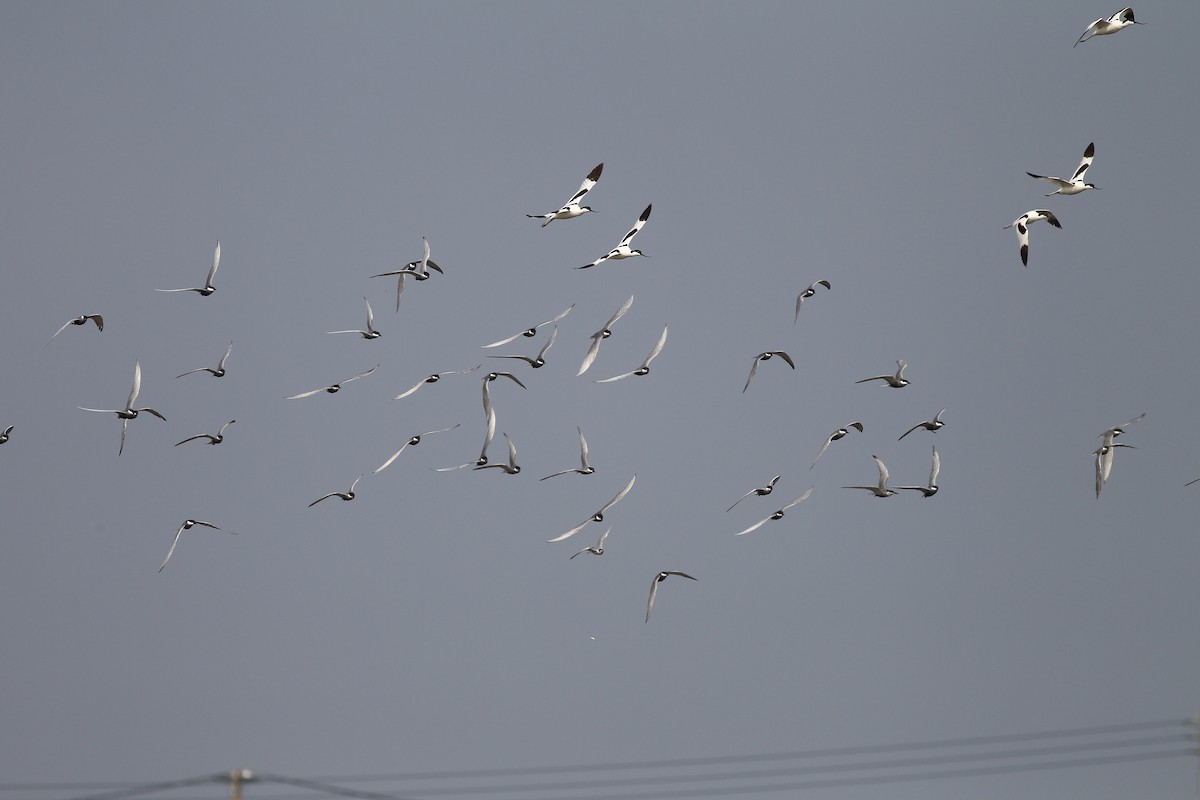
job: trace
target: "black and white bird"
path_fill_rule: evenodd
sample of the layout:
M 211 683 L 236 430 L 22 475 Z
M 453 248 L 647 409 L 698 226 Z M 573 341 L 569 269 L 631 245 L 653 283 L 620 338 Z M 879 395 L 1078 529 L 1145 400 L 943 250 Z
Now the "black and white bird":
M 928 486 L 900 486 L 894 487 L 898 490 L 911 490 L 921 492 L 925 498 L 931 497 L 937 493 L 939 489 L 937 482 L 937 478 L 940 471 L 940 457 L 935 445 L 932 448 L 932 463 Z
M 310 508 L 322 501 L 334 497 L 338 497 L 344 501 L 349 501 L 354 500 L 356 496 L 355 489 L 356 486 L 363 476 L 361 473 L 353 482 L 348 490 L 344 492 L 332 492 L 322 496 L 309 504 Z
M 503 339 L 481 346 L 482 348 L 487 349 L 503 345 L 513 341 L 519 337 L 523 336 L 529 338 L 534 337 L 537 333 L 538 329 L 546 325 L 556 323 L 565 317 L 575 307 L 574 303 L 566 309 L 550 319 L 539 323 L 531 327 Z
M 646 255 L 639 249 L 634 249 L 630 246 L 633 239 L 645 224 L 651 213 L 652 204 L 649 204 L 643 211 L 631 229 L 621 240 L 618 245 L 603 256 L 588 264 L 576 268 L 585 269 L 597 266 L 608 260 L 617 260 Z
M 380 366 L 378 364 L 373 367 L 347 379 L 334 384 L 284 398 L 285 399 L 300 399 L 315 395 L 322 392 L 333 394 L 338 392 L 344 384 L 369 376 Z
M 1096 475 L 1096 496 L 1098 497 L 1103 484 L 1108 481 L 1112 468 L 1115 448 L 1120 447 L 1134 448 L 1132 445 L 1115 442 L 1116 437 L 1123 435 L 1128 426 L 1144 418 L 1147 414 L 1144 412 L 1138 416 L 1125 421 L 1102 432 L 1098 437 L 1102 439 L 1101 446 L 1094 451 Z
M 393 398 L 397 400 L 402 399 L 414 393 L 425 384 L 438 382 L 443 376 L 453 374 L 466 374 L 474 372 L 481 368 L 481 364 L 475 367 L 466 369 L 445 371 L 432 374 L 420 381 L 412 387 Z
M 768 522 L 780 519 L 784 517 L 787 510 L 805 500 L 811 495 L 814 488 L 810 486 L 804 493 L 787 504 L 766 518 L 763 519 L 751 526 L 733 535 L 740 536 L 748 534 L 756 530 Z
M 363 297 L 367 311 L 367 325 L 365 330 L 360 329 L 340 330 L 327 332 L 327 334 L 344 334 L 351 333 L 358 334 L 363 338 L 368 340 L 378 338 L 382 335 L 374 326 L 374 315 L 370 304 L 366 297 Z
M 828 448 L 832 442 L 837 441 L 846 436 L 851 428 L 855 428 L 861 433 L 864 429 L 863 423 L 859 421 L 855 421 L 844 427 L 840 428 L 831 434 L 825 441 L 819 450 L 810 469 L 812 469 L 820 458 Z
M 653 579 L 651 584 L 647 606 L 645 621 L 648 623 L 655 601 L 658 588 L 658 584 L 665 580 L 669 576 L 674 575 L 686 578 L 695 581 L 698 579 L 684 572 L 675 570 L 659 571 Z
M 215 288 L 213 284 L 214 277 L 219 265 L 221 254 L 221 246 L 218 240 L 214 253 L 210 269 L 204 286 L 199 288 L 188 288 L 156 289 L 156 291 L 165 292 L 195 292 L 202 296 L 208 296 L 215 292 Z
M 373 278 L 378 277 L 397 276 L 398 280 L 396 300 L 396 311 L 398 312 L 403 294 L 405 278 L 412 276 L 416 281 L 423 281 L 430 277 L 429 269 L 433 269 L 440 273 L 444 274 L 442 268 L 430 259 L 430 248 L 428 240 L 423 237 L 423 255 L 421 259 L 408 263 L 402 269 L 388 271 L 369 276 Z
M 877 497 L 883 498 L 893 496 L 897 494 L 895 490 L 888 487 L 889 473 L 885 464 L 876 455 L 871 456 L 876 462 L 879 474 L 879 484 L 874 486 L 859 485 L 842 487 L 846 488 L 863 489 L 871 492 Z
M 831 283 L 827 280 L 819 280 L 810 285 L 796 297 L 794 324 L 798 321 L 798 317 L 804 300 L 815 295 L 817 285 L 824 286 L 827 290 L 831 289 Z
M 1146 24 L 1137 21 L 1134 17 L 1134 13 L 1132 7 L 1126 7 L 1109 17 L 1098 19 L 1090 24 L 1073 47 L 1096 36 L 1113 34 L 1131 25 L 1138 24 Z
M 871 377 L 856 381 L 856 383 L 863 383 L 877 380 L 881 380 L 885 382 L 887 386 L 894 388 L 902 388 L 908 386 L 910 382 L 902 376 L 908 364 L 904 359 L 897 360 L 898 369 L 894 375 L 880 375 Z
M 183 532 L 197 525 L 224 532 L 234 534 L 232 531 L 224 531 L 216 525 L 205 521 L 194 519 L 186 519 L 178 529 L 173 541 L 165 558 L 158 570 L 160 572 L 163 570 L 171 558 L 179 542 Z
M 53 340 L 58 335 L 69 326 L 73 325 L 80 326 L 84 325 L 90 320 L 94 322 L 99 331 L 103 331 L 104 327 L 104 322 L 103 317 L 99 314 L 86 314 L 69 320 L 61 326 L 44 346 L 48 346 L 49 342 Z
M 1023 265 L 1027 266 L 1029 237 L 1028 232 L 1028 225 L 1039 220 L 1044 220 L 1054 227 L 1061 229 L 1061 224 L 1055 215 L 1047 209 L 1034 209 L 1023 214 L 1011 223 L 1002 229 L 1015 228 L 1019 241 L 1021 258 Z
M 746 493 L 727 509 L 727 512 L 731 511 L 733 507 L 752 494 L 759 496 L 766 496 L 772 493 L 775 485 L 782 476 L 776 475 L 766 485 L 752 489 Z
M 757 371 L 758 364 L 769 360 L 774 356 L 778 356 L 794 370 L 795 366 L 794 362 L 790 356 L 784 351 L 767 351 L 756 355 L 753 360 L 751 369 L 743 389 L 743 393 L 745 393 Z
M 141 373 L 140 361 L 135 361 L 135 371 L 133 385 L 124 409 L 101 409 L 78 407 L 82 410 L 99 413 L 114 413 L 122 422 L 122 429 L 119 450 L 119 455 L 123 454 L 123 447 L 126 436 L 128 421 L 137 418 L 140 412 L 146 412 L 164 421 L 167 419 L 158 411 L 149 407 L 135 408 L 134 405 L 140 392 L 142 374 Z
M 503 433 L 508 445 L 508 459 L 507 463 L 491 463 L 478 465 L 473 468 L 476 470 L 482 470 L 492 468 L 497 468 L 503 470 L 506 474 L 513 475 L 517 474 L 521 471 L 521 467 L 516 463 L 516 446 L 512 439 L 505 433 Z
M 207 372 L 216 378 L 224 377 L 226 373 L 225 364 L 232 350 L 233 341 L 231 341 L 221 358 L 216 368 L 200 367 L 177 375 L 176 378 L 180 378 L 186 375 L 201 372 Z
M 610 525 L 600 536 L 594 546 L 587 547 L 582 550 L 577 552 L 570 557 L 570 560 L 581 554 L 588 553 L 600 556 L 604 554 L 604 543 L 612 529 Z
M 598 354 L 601 341 L 612 335 L 611 328 L 619 319 L 627 313 L 634 301 L 634 294 L 621 305 L 600 330 L 591 335 L 591 343 L 576 376 L 581 375 L 589 369 Z
M 523 355 L 509 355 L 487 356 L 493 358 L 521 360 L 529 364 L 532 368 L 537 369 L 545 365 L 545 355 L 554 343 L 557 336 L 557 325 L 555 325 L 552 330 L 551 334 L 546 342 L 539 351 L 536 357 L 532 357 Z
M 581 428 L 577 426 L 577 430 L 579 439 L 581 464 L 580 468 L 573 468 L 556 472 L 539 479 L 543 481 L 556 476 L 572 473 L 577 473 L 583 475 L 589 475 L 593 474 L 595 470 L 591 465 L 589 459 L 589 451 L 587 442 L 582 432 Z
M 604 165 L 602 161 L 586 177 L 578 190 L 559 210 L 545 214 L 526 214 L 528 218 L 540 219 L 544 220 L 540 227 L 544 227 L 556 219 L 571 219 L 592 211 L 590 207 L 582 206 L 581 202 L 585 196 L 597 183 L 602 173 Z
M 412 446 L 417 446 L 424 438 L 434 434 L 453 430 L 460 426 L 460 424 L 456 424 L 450 427 L 430 431 L 415 435 L 410 438 L 392 455 L 382 464 L 372 472 L 377 474 L 385 469 L 392 464 L 407 447 Z
M 1047 197 L 1055 195 L 1074 195 L 1090 189 L 1100 188 L 1091 183 L 1084 182 L 1083 178 L 1094 160 L 1095 149 L 1093 141 L 1087 147 L 1079 165 L 1069 180 L 1057 177 L 1040 175 L 1027 172 L 1030 177 L 1047 181 L 1059 187 L 1054 191 L 1046 195 Z
M 10 439 L 14 426 L 10 425 L 2 431 L 0 431 L 0 445 L 7 443 Z
M 663 331 L 656 343 L 646 358 L 638 368 L 632 371 L 612 377 L 595 381 L 598 383 L 607 383 L 621 380 L 634 375 L 643 376 L 649 373 L 651 361 L 661 353 L 668 335 L 668 327 L 665 323 Z
M 554 543 L 567 539 L 581 531 L 587 525 L 594 522 L 603 522 L 605 513 L 614 506 L 630 492 L 636 480 L 636 474 L 634 474 L 630 481 L 609 501 L 605 504 L 594 514 L 578 525 L 562 534 L 547 540 L 547 543 Z
M 899 437 L 898 441 L 901 440 L 911 433 L 918 429 L 923 428 L 928 431 L 935 432 L 941 429 L 946 424 L 941 420 L 945 410 L 944 408 L 934 416 L 932 420 L 919 422 Z
M 208 443 L 215 446 L 223 442 L 224 438 L 224 433 L 227 427 L 237 421 L 231 420 L 222 425 L 217 434 L 200 434 L 188 437 L 173 446 L 178 446 L 184 443 L 195 440 L 204 439 L 209 439 Z

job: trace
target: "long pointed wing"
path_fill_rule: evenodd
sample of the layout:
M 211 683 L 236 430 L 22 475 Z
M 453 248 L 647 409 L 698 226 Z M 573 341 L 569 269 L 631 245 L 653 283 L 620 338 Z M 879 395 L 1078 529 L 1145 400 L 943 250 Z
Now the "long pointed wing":
M 882 490 L 886 488 L 890 476 L 886 465 L 878 457 L 873 455 L 874 460 L 876 461 L 879 473 L 879 477 L 880 481 L 879 486 Z
M 810 469 L 811 470 L 830 445 L 833 440 L 832 434 L 825 442 L 822 446 L 818 452 Z
M 780 511 L 785 511 L 805 500 L 810 496 L 813 490 L 811 485 L 804 493 L 781 508 Z
M 651 361 L 661 353 L 667 339 L 668 331 L 668 327 L 665 323 L 664 329 L 660 337 L 642 365 L 643 368 L 648 367 Z
M 757 487 L 756 489 L 752 489 L 746 493 L 727 509 L 727 513 L 729 511 L 744 499 L 757 491 Z
M 631 376 L 635 374 L 637 370 L 635 370 L 623 374 L 608 378 L 604 379 L 597 380 L 594 382 L 601 383 L 606 383 L 618 381 Z
M 52 337 L 47 341 L 47 345 L 58 335 L 70 325 L 74 322 L 74 319 L 69 320 L 60 327 Z
M 374 316 L 372 307 L 366 297 L 364 297 L 364 302 L 366 303 L 367 313 L 367 332 L 374 331 Z
M 648 623 L 654 604 L 659 581 L 659 576 L 657 573 L 652 581 L 649 593 L 645 621 Z
M 373 367 L 350 378 L 345 379 L 341 382 L 342 384 L 346 383 L 366 377 L 373 373 L 377 369 L 379 365 L 378 364 Z
M 374 474 L 378 474 L 392 464 L 404 450 L 408 446 L 409 442 L 407 441 L 397 451 L 382 464 L 371 473 Z
M 186 523 L 179 527 L 167 554 L 158 571 L 161 572 L 165 567 L 172 556 L 180 539 Z
M 581 184 L 579 190 L 561 207 L 564 209 L 573 204 L 579 203 L 582 199 L 596 184 L 602 173 L 604 164 L 601 162 L 590 172 Z
M 759 361 L 759 357 L 755 355 L 752 366 L 743 389 L 743 393 L 745 393 L 752 380 L 756 373 Z
M 633 486 L 636 480 L 636 475 L 635 473 L 626 486 L 621 490 L 607 503 L 597 512 L 597 515 L 602 515 L 626 496 Z
M 632 228 L 620 241 L 618 248 L 629 245 L 636 234 L 642 229 L 649 217 L 651 212 L 652 204 L 649 204 L 644 210 Z
M 1095 150 L 1093 141 L 1087 147 L 1079 165 L 1076 170 L 1072 175 L 1071 182 L 1082 180 L 1086 172 L 1092 163 L 1094 158 Z
M 321 387 L 316 389 L 284 398 L 285 399 L 299 399 L 311 396 L 327 390 L 329 387 Z
M 580 428 L 577 425 L 577 431 L 579 436 L 581 453 L 581 465 L 582 469 L 587 470 L 591 469 L 589 461 L 589 452 L 588 445 Z
M 938 475 L 940 471 L 940 456 L 935 445 L 932 448 L 932 463 L 929 483 L 929 487 L 932 487 L 936 485 Z
M 550 336 L 545 344 L 539 351 L 537 356 L 537 360 L 542 360 L 557 338 L 557 325 L 555 325 Z
M 212 284 L 214 277 L 219 265 L 221 254 L 221 248 L 220 243 L 218 240 L 215 250 L 210 270 L 208 273 L 206 281 L 205 288 L 210 290 L 214 288 Z
M 218 371 L 223 370 L 226 362 L 232 350 L 233 344 L 232 339 L 218 364 Z
M 132 409 L 137 397 L 140 392 L 141 380 L 141 372 L 140 361 L 135 361 L 135 369 L 133 385 L 127 401 L 126 409 Z
M 590 367 L 598 354 L 600 344 L 604 337 L 598 333 L 592 336 L 592 342 L 580 366 L 577 376 L 584 374 Z
M 763 519 L 746 529 L 733 535 L 739 536 L 748 534 L 756 530 L 772 519 L 774 515 L 773 515 Z
M 613 315 L 609 319 L 602 330 L 605 330 L 611 328 L 611 326 L 628 312 L 632 305 L 634 300 L 634 295 L 631 295 Z

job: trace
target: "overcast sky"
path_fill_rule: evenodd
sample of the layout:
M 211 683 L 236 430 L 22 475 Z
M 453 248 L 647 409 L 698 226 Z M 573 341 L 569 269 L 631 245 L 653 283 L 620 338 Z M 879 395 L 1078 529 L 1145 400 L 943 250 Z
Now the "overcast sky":
M 1200 282 L 1194 246 L 1199 5 L 1181 0 L 1136 6 L 1142 25 L 1072 47 L 1087 25 L 1116 6 L 1016 1 L 1004 3 L 642 4 L 3 3 L 0 7 L 1 428 L 14 427 L 0 454 L 1 800 L 49 800 L 242 768 L 414 798 L 446 796 L 465 781 L 354 783 L 362 775 L 531 768 L 527 776 L 484 779 L 491 795 L 527 797 L 796 796 L 803 781 L 905 772 L 764 774 L 812 762 L 731 762 L 750 777 L 688 783 L 716 765 L 675 766 L 655 785 L 617 783 L 646 774 L 630 762 L 745 756 L 1185 719 L 1198 712 L 1200 530 L 1196 412 Z M 1166 756 L 1063 769 L 1025 769 L 982 775 L 807 789 L 803 795 L 841 800 L 1189 796 L 1197 790 L 1194 758 Z M 432 470 L 475 460 L 484 436 L 480 377 L 500 367 L 522 378 L 490 385 L 498 422 L 493 460 L 514 440 L 522 472 Z M 939 494 L 879 498 L 842 486 L 876 483 L 875 453 L 901 486 L 928 479 L 932 444 L 942 456 Z M 535 354 L 549 334 L 480 349 L 572 306 L 541 370 L 487 354 Z M 1096 498 L 1092 454 L 1104 429 L 1146 412 L 1125 434 L 1108 483 Z M 420 257 L 423 235 L 444 273 L 407 285 L 397 314 L 394 279 L 369 277 Z M 602 161 L 588 216 L 542 226 L 524 216 L 556 210 Z M 1046 199 L 1053 186 L 1024 174 L 1070 175 L 1092 141 L 1094 192 Z M 588 787 L 532 790 L 542 767 L 613 764 Z M 122 456 L 117 417 L 77 410 L 123 406 L 140 360 L 140 400 L 166 416 L 132 419 Z M 650 202 L 654 212 L 633 243 L 648 255 L 575 271 L 612 248 Z M 1051 208 L 1063 226 L 1032 225 L 1028 268 L 1006 223 L 1033 208 Z M 636 299 L 586 375 L 575 376 L 592 335 L 632 293 Z M 1196 745 L 1181 739 L 1044 759 L 1150 756 Z M 567 542 L 544 542 L 585 520 L 637 474 L 627 498 Z M 666 324 L 671 332 L 649 375 L 597 385 L 640 364 Z M 577 425 L 586 433 L 595 474 L 537 479 L 579 463 Z M 218 239 L 223 253 L 212 296 L 153 290 L 202 285 Z M 336 395 L 283 399 L 380 366 Z M 405 450 L 384 473 L 370 473 L 413 434 L 458 425 Z M 236 535 L 194 527 L 157 571 L 181 522 L 205 519 Z M 749 535 L 733 536 L 813 486 L 811 497 Z M 648 586 L 659 569 L 688 572 L 661 583 L 652 619 L 644 623 Z M 324 335 L 365 323 L 365 295 L 382 338 Z M 891 371 L 907 359 L 905 389 L 855 381 Z M 364 474 L 354 501 L 308 504 Z M 866 427 L 837 442 L 809 469 L 827 435 L 856 419 Z M 234 420 L 220 446 L 178 441 Z M 105 328 L 70 326 L 47 345 L 59 325 L 86 312 L 104 315 Z M 232 340 L 227 376 L 174 375 L 216 363 Z M 392 399 L 432 372 L 483 366 Z M 774 349 L 795 360 L 764 362 L 743 394 L 753 355 Z M 898 436 L 945 407 L 945 429 Z M 569 559 L 611 525 L 603 556 Z M 301 795 L 266 784 L 247 789 L 247 800 Z M 792 323 L 796 294 L 820 278 L 822 287 Z M 228 792 L 215 783 L 174 795 L 205 800 Z M 780 474 L 774 494 L 730 503 Z

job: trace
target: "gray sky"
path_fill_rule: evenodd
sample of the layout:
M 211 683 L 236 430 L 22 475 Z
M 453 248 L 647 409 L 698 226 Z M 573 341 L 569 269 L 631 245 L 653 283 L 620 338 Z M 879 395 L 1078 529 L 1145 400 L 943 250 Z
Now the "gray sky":
M 1018 3 L 616 4 L 7 3 L 0 6 L 0 97 L 3 158 L 0 427 L 15 426 L 0 454 L 2 496 L 0 773 L 7 782 L 158 782 L 242 767 L 296 777 L 738 756 L 1183 718 L 1197 712 L 1198 503 L 1195 346 L 1200 335 L 1193 241 L 1198 5 L 1171 1 L 1135 7 L 1147 24 L 1071 48 L 1087 24 L 1115 6 Z M 1195 763 L 1180 759 L 804 792 L 839 799 L 1169 796 L 1195 792 Z M 394 402 L 425 374 L 480 365 L 513 369 L 528 385 L 493 384 L 499 430 L 517 442 L 521 474 L 430 470 L 475 459 L 483 437 L 479 375 L 454 375 Z M 483 358 L 488 353 L 535 353 L 548 331 L 489 352 L 479 347 L 574 305 L 542 370 Z M 925 480 L 933 443 L 942 455 L 941 493 L 879 499 L 840 486 L 875 482 L 877 453 L 901 486 Z M 1094 497 L 1092 452 L 1102 430 L 1145 411 L 1101 496 Z M 121 405 L 138 359 L 144 371 L 141 399 L 168 419 L 137 418 L 118 458 L 119 421 L 75 408 Z M 392 280 L 367 277 L 419 257 L 423 235 L 446 274 L 408 287 L 397 315 Z M 606 170 L 587 200 L 597 213 L 543 228 L 523 215 L 556 209 L 598 161 Z M 1069 175 L 1092 140 L 1096 191 L 1065 199 L 1023 173 Z M 456 424 L 360 482 L 355 502 L 308 503 L 372 470 L 413 434 Z M 611 248 L 651 201 L 654 213 L 634 243 L 650 256 L 574 271 Z M 585 377 L 574 376 L 592 334 L 631 293 L 637 299 Z M 1008 221 L 1040 206 L 1057 213 L 1063 230 L 1034 224 L 1026 269 Z M 590 515 L 636 473 L 637 485 L 604 521 L 559 544 L 544 543 Z M 665 323 L 671 335 L 649 376 L 599 386 L 643 359 Z M 152 291 L 202 282 L 218 238 L 224 251 L 212 297 Z M 180 522 L 192 516 L 239 534 L 188 530 L 165 571 L 156 571 Z M 576 425 L 588 436 L 595 475 L 536 479 L 578 463 Z M 378 365 L 378 372 L 332 396 L 282 399 Z M 373 303 L 382 339 L 322 335 L 363 324 L 363 295 Z M 854 384 L 904 358 L 910 387 Z M 751 535 L 732 536 L 813 485 L 811 498 Z M 652 620 L 643 622 L 648 582 L 660 568 L 694 574 L 662 583 Z M 648 787 L 556 790 L 556 797 L 648 796 Z M 741 393 L 754 353 L 787 350 L 797 369 L 771 360 Z M 220 447 L 174 442 L 237 418 Z M 792 325 L 795 295 L 818 278 L 832 281 Z M 809 470 L 824 437 L 854 419 L 867 427 L 838 442 Z M 226 378 L 175 374 L 214 363 L 233 339 Z M 43 346 L 67 318 L 103 313 L 106 330 L 71 327 Z M 569 560 L 611 523 L 605 556 Z M 354 784 L 388 794 L 423 797 L 417 783 Z M 896 438 L 945 406 L 945 429 Z M 81 790 L 0 792 L 3 800 L 87 795 Z M 726 506 L 779 473 L 775 494 Z M 177 796 L 220 797 L 217 784 Z

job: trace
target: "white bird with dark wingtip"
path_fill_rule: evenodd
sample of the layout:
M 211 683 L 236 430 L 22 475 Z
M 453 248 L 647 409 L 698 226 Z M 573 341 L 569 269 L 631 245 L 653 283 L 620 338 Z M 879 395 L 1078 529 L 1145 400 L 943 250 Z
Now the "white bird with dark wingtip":
M 140 392 L 141 380 L 141 372 L 140 361 L 135 361 L 135 371 L 133 385 L 124 409 L 101 409 L 78 407 L 82 410 L 99 413 L 115 413 L 117 418 L 122 420 L 122 429 L 119 450 L 119 455 L 123 454 L 123 447 L 126 436 L 128 421 L 137 418 L 140 412 L 146 412 L 166 422 L 166 417 L 156 410 L 148 407 L 134 408 L 134 404 Z
M 841 487 L 844 488 L 863 489 L 871 492 L 877 497 L 883 498 L 893 496 L 897 494 L 895 490 L 888 487 L 889 473 L 885 464 L 876 455 L 871 456 L 876 462 L 879 474 L 879 482 L 877 486 L 869 486 L 859 485 Z
M 527 214 L 528 218 L 540 219 L 544 220 L 541 225 L 543 228 L 556 219 L 571 219 L 592 211 L 594 209 L 580 204 L 584 197 L 597 183 L 602 173 L 604 165 L 601 161 L 587 176 L 576 193 L 557 211 L 539 215 Z
M 787 510 L 805 500 L 811 495 L 814 488 L 810 486 L 804 493 L 778 510 L 768 517 L 763 519 L 751 526 L 733 535 L 740 536 L 748 534 L 756 530 L 768 522 L 780 519 L 784 517 Z
M 695 581 L 698 579 L 684 572 L 675 570 L 668 570 L 664 571 L 660 571 L 654 578 L 651 585 L 648 600 L 645 621 L 648 623 L 655 602 L 658 584 L 665 580 L 669 575 L 675 575 Z
M 819 285 L 824 286 L 827 290 L 831 290 L 831 283 L 827 280 L 819 280 L 810 285 L 796 297 L 794 324 L 798 321 L 798 317 L 804 300 L 813 296 L 816 294 L 816 287 Z
M 1113 34 L 1131 25 L 1146 23 L 1138 22 L 1134 17 L 1134 13 L 1132 7 L 1126 7 L 1109 17 L 1098 19 L 1090 24 L 1073 47 L 1096 36 Z
M 902 388 L 908 386 L 910 382 L 902 376 L 908 364 L 904 359 L 897 360 L 898 369 L 894 375 L 880 375 L 871 377 L 856 381 L 856 383 L 864 383 L 877 380 L 883 380 L 890 388 Z
M 539 479 L 542 481 L 557 476 L 572 473 L 577 473 L 583 475 L 589 475 L 594 473 L 594 468 L 590 465 L 588 446 L 581 429 L 577 425 L 577 430 L 579 438 L 580 447 L 581 467 L 577 468 L 573 468 L 557 472 Z
M 369 376 L 380 366 L 378 364 L 373 367 L 347 379 L 325 387 L 321 387 L 313 390 L 284 398 L 285 399 L 300 399 L 315 395 L 322 392 L 333 394 L 338 392 L 344 384 Z
M 1034 209 L 1023 214 L 1011 223 L 1002 229 L 1015 228 L 1019 241 L 1021 258 L 1023 265 L 1027 266 L 1029 238 L 1028 231 L 1028 225 L 1039 220 L 1044 220 L 1054 227 L 1061 229 L 1061 224 L 1055 215 L 1047 209 Z
M 206 367 L 197 368 L 178 375 L 175 378 L 180 378 L 186 375 L 201 372 L 207 372 L 216 378 L 224 377 L 226 373 L 225 364 L 232 350 L 233 342 L 231 341 L 215 369 Z
M 196 292 L 201 296 L 208 296 L 215 292 L 215 288 L 213 285 L 213 280 L 219 265 L 221 254 L 221 246 L 218 240 L 212 262 L 204 287 L 198 288 L 188 288 L 156 289 L 156 291 L 165 292 Z
M 931 420 L 918 423 L 909 429 L 897 440 L 901 440 L 911 433 L 918 429 L 923 428 L 928 431 L 935 432 L 941 429 L 946 424 L 941 419 L 946 409 L 942 408 Z
M 901 490 L 911 490 L 921 492 L 926 499 L 938 493 L 939 489 L 937 482 L 937 478 L 940 471 L 940 457 L 935 445 L 932 448 L 932 460 L 931 471 L 928 484 L 927 486 L 898 486 L 894 489 Z
M 550 319 L 539 323 L 529 328 L 498 341 L 483 345 L 482 348 L 487 349 L 503 345 L 513 341 L 519 337 L 524 336 L 530 338 L 534 337 L 537 333 L 538 329 L 546 325 L 556 323 L 565 317 L 575 307 L 574 303 L 566 309 L 557 315 Z
M 467 369 L 445 371 L 432 374 L 422 380 L 409 389 L 393 398 L 397 400 L 402 399 L 414 393 L 424 385 L 428 383 L 437 383 L 443 376 L 453 374 L 466 374 L 474 372 L 480 369 L 481 365 Z
M 348 491 L 344 492 L 331 492 L 321 497 L 309 504 L 310 508 L 322 501 L 334 497 L 338 497 L 344 501 L 350 501 L 356 498 L 355 487 L 364 475 L 360 474 L 352 483 Z
M 594 546 L 587 547 L 582 550 L 577 552 L 570 557 L 570 560 L 581 554 L 585 553 L 601 556 L 604 554 L 604 543 L 611 531 L 611 526 L 601 534 Z
M 499 463 L 481 464 L 474 467 L 474 470 L 482 470 L 492 468 L 498 468 L 511 475 L 517 474 L 521 471 L 521 467 L 516 463 L 516 446 L 512 439 L 505 433 L 503 433 L 508 445 L 509 456 L 507 463 Z
M 177 446 L 190 441 L 202 439 L 208 439 L 210 445 L 217 445 L 223 442 L 224 438 L 224 432 L 227 427 L 237 420 L 231 420 L 221 426 L 217 435 L 207 434 L 200 434 L 188 437 L 173 446 Z
M 539 351 L 536 357 L 532 357 L 521 355 L 509 355 L 487 356 L 493 358 L 522 360 L 529 364 L 532 368 L 537 369 L 545 365 L 545 355 L 554 343 L 557 336 L 557 325 L 555 325 L 547 341 Z
M 608 378 L 594 381 L 598 383 L 606 383 L 618 381 L 631 376 L 643 376 L 649 373 L 651 361 L 661 353 L 668 335 L 668 327 L 665 323 L 663 331 L 656 343 L 646 358 L 638 368 L 630 372 Z
M 69 326 L 73 325 L 80 326 L 84 325 L 90 320 L 94 322 L 99 331 L 103 331 L 104 325 L 103 317 L 99 314 L 86 314 L 69 320 L 61 326 L 44 346 L 48 346 L 49 342 L 53 340 L 58 335 Z
M 564 533 L 547 540 L 547 543 L 555 543 L 566 539 L 576 534 L 589 524 L 593 522 L 602 522 L 607 511 L 625 497 L 632 488 L 636 480 L 636 475 L 635 473 L 626 486 L 622 489 L 593 515 L 578 525 Z
M 1057 177 L 1040 175 L 1027 172 L 1030 177 L 1047 181 L 1059 187 L 1054 191 L 1046 195 L 1047 197 L 1055 195 L 1074 195 L 1090 189 L 1099 189 L 1094 184 L 1084 182 L 1083 178 L 1094 160 L 1095 149 L 1093 141 L 1087 147 L 1079 165 L 1069 180 Z
M 768 351 L 755 355 L 749 375 L 743 389 L 743 393 L 745 393 L 757 371 L 758 364 L 769 360 L 774 356 L 778 356 L 794 370 L 795 366 L 794 362 L 790 356 L 784 351 Z
M 648 204 L 632 228 L 621 240 L 618 245 L 603 256 L 590 263 L 575 268 L 584 269 L 594 267 L 608 260 L 617 260 L 646 255 L 639 249 L 634 249 L 630 246 L 633 239 L 645 224 L 651 213 L 652 204 Z
M 839 440 L 849 434 L 850 428 L 855 428 L 861 433 L 864 429 L 863 424 L 859 421 L 855 421 L 833 432 L 825 441 L 819 450 L 810 469 L 812 469 L 820 458 L 828 448 L 832 442 Z
M 160 572 L 163 570 L 171 558 L 174 552 L 183 532 L 190 529 L 195 526 L 201 526 L 231 534 L 235 534 L 235 532 L 229 531 L 225 531 L 214 524 L 205 521 L 194 519 L 186 519 L 178 529 L 173 541 L 165 558 L 158 570 Z
M 374 318 L 373 311 L 369 302 L 365 296 L 364 299 L 367 311 L 367 326 L 365 330 L 357 329 L 345 330 L 341 330 L 326 332 L 328 334 L 340 334 L 353 333 L 358 334 L 367 340 L 379 338 L 381 334 L 374 326 Z
M 391 465 L 408 446 L 417 446 L 421 442 L 423 438 L 434 434 L 453 430 L 460 426 L 460 424 L 456 424 L 450 427 L 426 432 L 412 436 L 391 456 L 386 461 L 373 471 L 373 474 L 377 474 Z
M 592 341 L 576 376 L 581 375 L 589 369 L 598 354 L 601 341 L 611 336 L 611 327 L 623 316 L 627 313 L 634 301 L 634 294 L 613 314 L 602 328 L 590 336 Z
M 777 475 L 772 478 L 765 486 L 752 489 L 745 494 L 727 509 L 727 512 L 731 511 L 733 507 L 752 494 L 759 496 L 766 496 L 772 493 L 775 485 L 782 476 Z

